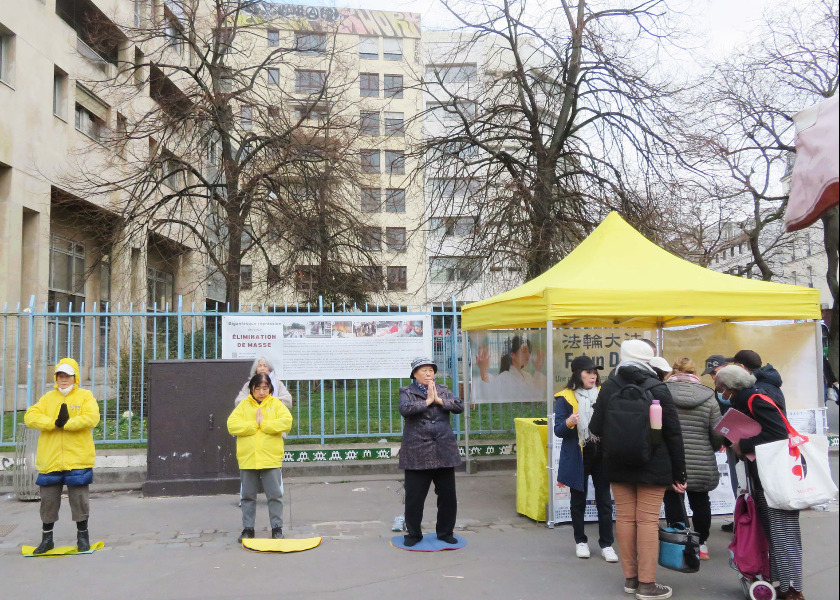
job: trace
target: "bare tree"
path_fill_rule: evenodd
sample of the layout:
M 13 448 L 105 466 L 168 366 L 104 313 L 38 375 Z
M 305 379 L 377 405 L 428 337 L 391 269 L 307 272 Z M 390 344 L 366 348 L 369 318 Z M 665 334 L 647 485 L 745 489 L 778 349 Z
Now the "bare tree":
M 840 63 L 838 59 L 838 6 L 834 0 L 812 0 L 768 12 L 756 35 L 759 42 L 737 49 L 730 58 L 713 68 L 696 102 L 698 121 L 690 145 L 699 161 L 706 161 L 706 171 L 727 189 L 720 195 L 745 212 L 739 222 L 756 266 L 765 280 L 777 278 L 779 261 L 773 261 L 774 252 L 790 253 L 796 238 L 783 232 L 782 222 L 788 199 L 788 189 L 779 182 L 789 170 L 795 153 L 793 114 L 837 92 Z M 838 326 L 837 246 L 838 230 L 835 211 L 823 217 L 828 265 L 827 277 L 834 301 L 830 337 L 835 370 L 837 365 Z
M 617 210 L 648 234 L 658 211 L 649 191 L 672 178 L 667 163 L 676 156 L 668 134 L 676 115 L 670 101 L 679 89 L 650 60 L 674 32 L 664 0 L 643 0 L 601 10 L 585 0 L 562 0 L 558 8 L 524 0 L 443 1 L 463 28 L 462 41 L 440 60 L 442 67 L 427 67 L 425 82 L 429 101 L 425 119 L 445 122 L 444 131 L 426 133 L 425 154 L 429 215 L 472 219 L 477 231 L 462 241 L 458 254 L 479 256 L 491 262 L 524 267 L 526 280 L 538 276 L 574 248 L 610 210 Z M 478 56 L 478 72 L 454 77 L 452 63 L 464 63 L 464 56 Z
M 271 288 L 297 289 L 306 300 L 327 293 L 332 300 L 365 301 L 377 286 L 361 277 L 360 267 L 373 262 L 355 206 L 359 203 L 354 174 L 358 172 L 359 154 L 352 148 L 360 127 L 347 94 L 355 83 L 344 75 L 342 48 L 337 47 L 334 22 L 320 21 L 322 28 L 302 36 L 281 24 L 273 39 L 267 39 L 270 20 L 281 16 L 268 3 L 252 0 L 169 0 L 144 6 L 132 23 L 122 24 L 124 54 L 114 77 L 90 83 L 91 88 L 118 99 L 123 112 L 115 130 L 98 141 L 114 149 L 117 169 L 84 172 L 85 182 L 74 186 L 82 194 L 110 194 L 122 198 L 113 207 L 121 218 L 120 238 L 158 233 L 186 248 L 198 248 L 208 261 L 206 277 L 224 281 L 226 301 L 233 311 L 238 307 L 242 285 L 251 286 L 255 275 L 268 284 L 261 297 L 267 299 Z M 243 271 L 244 260 L 255 262 L 253 271 Z M 95 20 L 85 25 L 96 32 Z

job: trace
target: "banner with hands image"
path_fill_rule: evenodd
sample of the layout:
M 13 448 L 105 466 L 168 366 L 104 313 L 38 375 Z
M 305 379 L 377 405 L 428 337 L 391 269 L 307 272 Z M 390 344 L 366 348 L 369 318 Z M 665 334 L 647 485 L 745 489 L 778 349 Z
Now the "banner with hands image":
M 299 315 L 289 316 L 264 315 L 222 317 L 222 359 L 254 359 L 262 355 L 269 359 L 283 380 L 408 378 L 412 359 L 419 356 L 433 357 L 433 333 L 430 315 L 415 316 L 405 315 L 402 320 L 372 316 Z
M 546 330 L 484 330 L 470 333 L 471 367 L 471 402 L 476 404 L 491 403 L 547 401 L 545 353 Z M 596 364 L 603 367 L 600 377 L 605 378 L 619 362 L 619 347 L 625 339 L 655 339 L 657 332 L 647 329 L 615 328 L 596 328 L 580 329 L 566 328 L 553 330 L 553 388 L 555 394 L 565 387 L 571 375 L 570 364 L 575 357 L 585 355 L 591 357 Z

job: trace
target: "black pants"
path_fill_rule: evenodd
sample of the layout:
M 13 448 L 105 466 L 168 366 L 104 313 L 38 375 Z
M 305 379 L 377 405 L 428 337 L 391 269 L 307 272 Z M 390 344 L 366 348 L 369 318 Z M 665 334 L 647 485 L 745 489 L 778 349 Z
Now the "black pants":
M 610 484 L 605 471 L 602 460 L 597 460 L 590 465 L 584 463 L 584 488 L 581 492 L 570 487 L 570 509 L 574 535 L 575 543 L 586 543 L 588 539 L 585 533 L 585 516 L 588 482 L 588 478 L 591 474 L 595 495 L 595 499 L 598 516 L 599 532 L 599 547 L 604 548 L 613 545 L 614 539 L 612 513 L 612 501 L 610 491 Z
M 434 482 L 438 510 L 437 515 L 436 532 L 439 537 L 453 535 L 457 511 L 457 504 L 454 467 L 447 468 L 416 470 L 405 470 L 405 524 L 409 537 L 417 539 L 422 538 L 421 524 L 423 516 L 424 505 L 431 483 Z
M 692 522 L 694 530 L 699 534 L 701 544 L 705 544 L 709 537 L 711 524 L 711 512 L 709 492 L 687 491 L 689 504 L 693 513 Z M 664 501 L 666 521 L 670 524 L 685 521 L 684 510 L 680 504 L 684 502 L 683 497 L 672 489 L 667 489 L 664 496 Z

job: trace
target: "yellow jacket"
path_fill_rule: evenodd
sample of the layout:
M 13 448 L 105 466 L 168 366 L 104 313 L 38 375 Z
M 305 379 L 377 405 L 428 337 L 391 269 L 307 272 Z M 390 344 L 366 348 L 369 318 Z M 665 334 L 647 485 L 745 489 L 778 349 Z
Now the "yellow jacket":
M 98 404 L 91 391 L 79 388 L 79 367 L 75 360 L 63 357 L 58 364 L 69 364 L 75 371 L 75 382 L 70 392 L 65 396 L 60 393 L 56 382 L 53 390 L 46 393 L 26 411 L 24 419 L 27 426 L 41 431 L 37 447 L 36 460 L 36 469 L 41 473 L 90 468 L 94 466 L 95 450 L 92 429 L 100 422 L 100 410 Z M 56 428 L 55 423 L 62 403 L 67 403 L 69 418 L 63 428 Z
M 284 442 L 282 434 L 291 430 L 293 419 L 291 412 L 278 398 L 270 395 L 258 404 L 251 394 L 238 404 L 229 417 L 227 423 L 229 433 L 237 437 L 237 458 L 240 469 L 267 469 L 281 467 L 284 454 Z M 259 426 L 256 421 L 256 410 L 262 408 L 263 421 Z

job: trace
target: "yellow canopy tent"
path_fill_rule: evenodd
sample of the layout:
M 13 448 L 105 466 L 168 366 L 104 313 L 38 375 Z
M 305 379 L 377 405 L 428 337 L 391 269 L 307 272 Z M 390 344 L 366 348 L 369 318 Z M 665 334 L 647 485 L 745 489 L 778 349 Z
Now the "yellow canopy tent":
M 547 399 L 553 396 L 553 349 L 551 332 L 556 327 L 572 327 L 649 326 L 659 331 L 665 326 L 698 325 L 724 320 L 747 321 L 821 318 L 819 291 L 810 288 L 748 279 L 715 272 L 680 258 L 655 245 L 613 212 L 569 255 L 542 275 L 510 291 L 462 307 L 461 327 L 465 330 L 546 328 Z M 554 502 L 552 471 L 548 469 L 547 486 L 539 493 L 547 495 L 546 525 L 553 528 Z M 548 430 L 553 430 L 553 402 L 547 402 Z M 547 444 L 547 465 L 553 465 L 553 444 Z M 470 415 L 468 410 L 465 415 L 468 446 Z M 465 342 L 465 365 L 469 363 Z M 517 498 L 522 492 L 518 483 Z
M 618 213 L 612 212 L 575 250 L 544 274 L 510 291 L 462 307 L 462 328 L 466 330 L 510 328 L 543 328 L 549 320 L 556 326 L 592 327 L 625 324 L 661 326 L 700 324 L 721 320 L 821 319 L 819 290 L 797 286 L 753 280 L 712 271 L 675 256 L 654 244 L 627 223 Z

